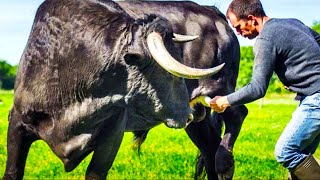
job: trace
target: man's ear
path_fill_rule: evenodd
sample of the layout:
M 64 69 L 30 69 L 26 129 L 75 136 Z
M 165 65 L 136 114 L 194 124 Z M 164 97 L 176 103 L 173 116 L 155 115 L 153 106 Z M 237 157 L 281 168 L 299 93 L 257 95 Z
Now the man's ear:
M 258 24 L 257 18 L 256 17 L 252 15 L 248 15 L 248 20 L 251 20 L 253 24 L 253 25 L 257 26 Z
M 247 18 L 249 20 L 254 20 L 255 18 L 256 17 L 252 15 L 248 15 Z

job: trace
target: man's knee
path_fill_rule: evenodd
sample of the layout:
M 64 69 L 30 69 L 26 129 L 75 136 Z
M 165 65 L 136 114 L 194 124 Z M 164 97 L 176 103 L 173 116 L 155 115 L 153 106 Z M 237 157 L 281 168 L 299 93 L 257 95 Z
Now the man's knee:
M 286 167 L 287 165 L 288 167 L 288 162 L 290 162 L 294 155 L 294 150 L 286 145 L 287 144 L 280 140 L 279 139 L 275 147 L 274 154 L 276 161 Z

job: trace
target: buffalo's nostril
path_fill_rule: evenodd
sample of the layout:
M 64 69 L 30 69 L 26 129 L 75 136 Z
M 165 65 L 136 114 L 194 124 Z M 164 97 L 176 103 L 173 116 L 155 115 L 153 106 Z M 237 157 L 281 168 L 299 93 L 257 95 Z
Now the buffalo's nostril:
M 190 113 L 187 121 L 188 123 L 193 121 L 194 119 L 194 117 L 192 113 Z

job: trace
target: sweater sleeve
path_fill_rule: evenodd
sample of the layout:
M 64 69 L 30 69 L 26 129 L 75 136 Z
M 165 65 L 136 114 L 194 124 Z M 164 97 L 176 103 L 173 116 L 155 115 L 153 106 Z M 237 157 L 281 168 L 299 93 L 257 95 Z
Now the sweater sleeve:
M 254 56 L 255 54 L 253 72 L 251 82 L 246 85 L 235 92 L 228 95 L 227 98 L 231 106 L 232 105 L 236 105 L 248 103 L 258 99 L 264 96 L 266 92 L 272 75 L 274 70 L 276 58 L 277 52 L 276 54 L 276 49 L 272 43 L 268 40 L 260 38 L 258 38 L 255 43 L 254 48 Z

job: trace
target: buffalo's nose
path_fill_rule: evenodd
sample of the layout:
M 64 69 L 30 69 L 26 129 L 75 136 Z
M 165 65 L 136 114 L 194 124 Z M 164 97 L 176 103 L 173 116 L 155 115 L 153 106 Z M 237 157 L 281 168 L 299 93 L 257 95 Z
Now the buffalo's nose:
M 186 122 L 181 122 L 171 119 L 167 119 L 165 123 L 166 126 L 170 128 L 184 128 L 186 126 Z
M 185 116 L 184 118 L 180 119 L 180 121 L 176 119 L 172 119 L 170 118 L 166 119 L 165 124 L 167 127 L 174 128 L 183 128 L 187 127 L 189 123 L 191 123 L 194 119 L 194 117 L 192 113 L 189 113 L 188 117 Z

